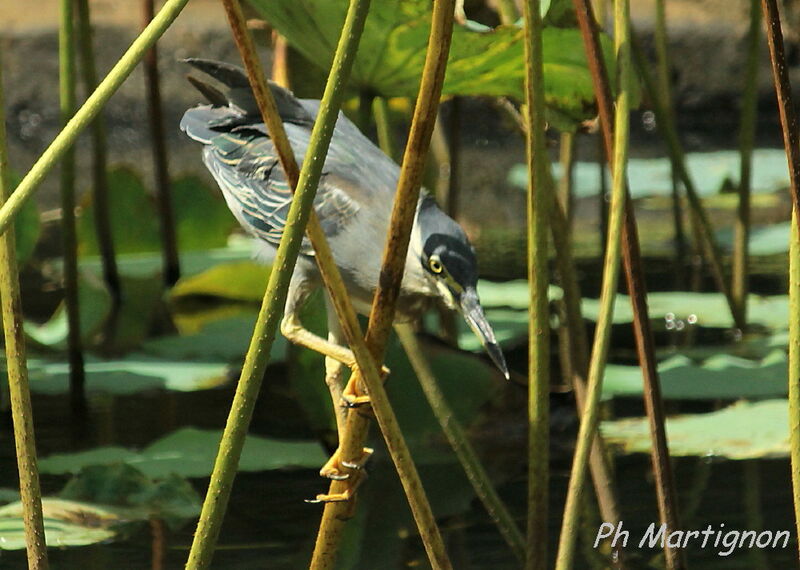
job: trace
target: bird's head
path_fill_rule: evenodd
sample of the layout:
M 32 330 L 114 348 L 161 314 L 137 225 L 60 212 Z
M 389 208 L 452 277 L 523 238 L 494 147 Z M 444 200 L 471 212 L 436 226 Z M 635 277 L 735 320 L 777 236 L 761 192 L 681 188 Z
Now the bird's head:
M 422 243 L 420 258 L 426 277 L 449 308 L 458 310 L 482 344 L 493 361 L 508 379 L 509 375 L 502 351 L 497 342 L 494 332 L 484 314 L 477 292 L 478 273 L 475 252 L 462 228 L 458 224 L 439 209 L 431 197 L 425 196 L 421 201 L 418 220 Z

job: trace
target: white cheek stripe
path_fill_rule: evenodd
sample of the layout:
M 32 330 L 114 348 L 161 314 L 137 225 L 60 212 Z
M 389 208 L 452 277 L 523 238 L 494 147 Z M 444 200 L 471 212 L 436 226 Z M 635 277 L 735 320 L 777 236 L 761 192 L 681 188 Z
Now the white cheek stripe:
M 452 294 L 449 288 L 444 281 L 440 280 L 436 280 L 436 285 L 441 295 L 449 309 L 457 309 L 456 304 Z

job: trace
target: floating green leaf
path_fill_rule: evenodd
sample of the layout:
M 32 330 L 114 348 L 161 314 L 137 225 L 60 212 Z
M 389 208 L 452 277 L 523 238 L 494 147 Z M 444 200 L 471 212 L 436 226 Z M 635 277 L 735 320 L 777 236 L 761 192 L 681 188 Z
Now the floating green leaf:
M 88 347 L 97 346 L 96 337 L 103 337 L 103 349 L 118 353 L 130 350 L 139 345 L 149 332 L 159 313 L 158 309 L 162 304 L 162 282 L 154 277 L 141 278 L 125 276 L 122 280 L 122 302 L 112 323 L 107 322 L 112 312 L 111 298 L 103 282 L 94 274 L 80 274 L 79 279 L 79 307 L 81 319 L 81 327 L 84 344 Z M 66 346 L 68 329 L 65 307 L 62 303 L 47 323 L 39 324 L 25 322 L 24 327 L 29 338 L 39 345 L 53 349 L 63 350 Z
M 192 334 L 166 336 L 153 338 L 144 342 L 142 346 L 142 351 L 165 359 L 189 361 L 220 361 L 241 363 L 249 345 L 257 315 L 252 311 L 247 314 L 213 321 L 203 326 L 200 331 Z M 278 333 L 273 344 L 270 359 L 272 361 L 280 361 L 286 359 L 287 340 Z
M 103 283 L 96 276 L 79 275 L 79 304 L 81 335 L 86 342 L 91 342 L 91 338 L 100 331 L 111 309 L 111 298 Z M 29 338 L 39 345 L 55 349 L 63 350 L 66 346 L 66 342 L 68 329 L 65 305 L 62 303 L 47 323 L 37 324 L 28 321 L 24 322 L 24 329 Z
M 674 356 L 660 363 L 658 367 L 663 397 L 669 399 L 714 399 L 769 398 L 786 396 L 788 367 L 786 353 L 782 350 L 775 350 L 762 360 L 756 362 L 727 354 L 718 354 L 697 365 L 683 355 Z M 609 364 L 606 368 L 603 390 L 604 397 L 627 396 L 641 397 L 643 386 L 641 369 L 637 366 Z
M 162 480 L 153 480 L 136 468 L 122 461 L 108 464 L 92 464 L 82 467 L 70 480 L 59 495 L 62 499 L 122 507 L 118 512 L 130 520 L 147 520 L 153 517 L 165 520 L 175 528 L 187 519 L 196 517 L 200 513 L 201 499 L 189 482 L 181 476 L 171 474 Z
M 196 274 L 222 263 L 252 259 L 253 248 L 251 239 L 236 236 L 232 236 L 228 241 L 228 247 L 199 251 L 181 252 L 180 257 L 182 275 L 187 276 Z M 159 252 L 146 252 L 120 255 L 116 258 L 121 275 L 136 277 L 152 277 L 160 274 L 163 264 L 163 255 Z M 83 274 L 91 273 L 99 278 L 102 270 L 101 259 L 97 256 L 80 257 L 79 266 Z
M 50 547 L 82 546 L 99 543 L 113 538 L 116 534 L 114 527 L 121 523 L 120 515 L 113 509 L 85 503 L 48 497 L 44 497 L 42 503 L 46 543 Z M 9 550 L 25 549 L 25 534 L 21 502 L 16 502 L 0 508 L 0 549 Z
M 649 315 L 651 319 L 683 320 L 685 324 L 694 324 L 707 327 L 730 328 L 733 323 L 727 303 L 722 294 L 676 291 L 648 293 Z M 511 281 L 507 283 L 493 283 L 480 281 L 478 289 L 489 320 L 494 324 L 495 318 L 515 326 L 526 318 L 523 311 L 514 310 L 527 308 L 528 299 L 527 284 L 523 281 Z M 788 326 L 788 295 L 763 296 L 751 294 L 748 298 L 748 320 L 750 324 L 760 325 L 773 330 L 785 330 Z M 614 311 L 614 324 L 620 324 L 632 322 L 632 311 L 629 297 L 619 294 Z M 583 318 L 594 320 L 598 311 L 598 300 L 585 298 L 582 302 Z M 559 299 L 562 293 L 558 287 L 551 286 L 548 293 L 551 300 Z
M 216 387 L 228 380 L 228 364 L 224 362 L 191 362 L 161 359 L 148 355 L 132 353 L 121 359 L 102 360 L 95 357 L 87 356 L 85 364 L 86 384 L 86 392 L 98 392 L 125 395 L 151 390 L 166 389 L 181 391 L 192 391 Z M 38 359 L 29 359 L 30 387 L 33 392 L 49 394 L 62 394 L 69 392 L 69 366 L 67 362 Z
M 754 403 L 740 402 L 717 412 L 670 417 L 666 424 L 670 454 L 674 456 L 711 456 L 740 459 L 787 457 L 789 452 L 789 437 L 788 400 L 779 399 Z M 624 453 L 649 453 L 651 448 L 649 426 L 647 418 L 638 418 L 603 422 L 601 428 L 603 435 L 608 443 L 619 447 Z
M 727 180 L 737 186 L 740 173 L 740 155 L 738 151 L 727 150 L 723 151 L 688 153 L 686 158 L 687 166 L 699 194 L 703 197 L 716 196 Z M 666 158 L 634 158 L 628 161 L 628 170 L 631 193 L 634 199 L 650 196 L 670 196 L 672 192 L 672 178 L 670 160 Z M 755 194 L 766 193 L 785 188 L 790 182 L 784 149 L 755 149 L 753 156 L 752 187 Z M 578 198 L 598 195 L 600 186 L 596 162 L 578 161 L 574 167 L 572 178 L 574 196 Z M 507 179 L 509 183 L 523 190 L 527 188 L 526 165 L 520 164 L 510 168 Z M 554 162 L 553 167 L 556 178 L 561 176 L 560 165 Z
M 263 297 L 270 271 L 267 266 L 249 261 L 240 261 L 217 265 L 197 275 L 181 279 L 173 288 L 171 292 L 171 299 L 176 300 L 193 296 L 206 297 L 216 297 L 228 300 L 250 302 L 260 302 Z
M 53 455 L 40 460 L 41 473 L 52 473 L 77 472 L 88 466 L 100 464 L 108 465 L 121 461 L 134 467 L 149 477 L 157 479 L 175 474 L 185 477 L 207 477 L 211 473 L 221 435 L 220 430 L 204 430 L 186 427 L 174 432 L 152 443 L 140 452 L 124 452 L 119 448 L 101 448 L 83 452 Z M 285 441 L 248 435 L 239 465 L 239 471 L 261 471 L 294 467 L 319 468 L 327 459 L 318 443 L 301 441 Z

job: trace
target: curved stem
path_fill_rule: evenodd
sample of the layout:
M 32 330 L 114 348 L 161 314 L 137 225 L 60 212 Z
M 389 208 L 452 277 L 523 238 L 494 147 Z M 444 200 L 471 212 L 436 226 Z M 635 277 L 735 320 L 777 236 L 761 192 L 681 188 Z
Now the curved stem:
M 649 71 L 640 48 L 634 37 L 632 42 L 633 52 L 638 72 L 652 101 L 657 122 L 662 127 L 673 171 L 685 188 L 691 212 L 690 218 L 700 237 L 704 251 L 717 287 L 725 297 L 736 327 L 744 331 L 745 325 L 742 314 L 733 297 L 729 281 L 726 276 L 721 252 L 715 236 L 713 227 L 685 163 L 685 158 L 674 121 L 667 110 L 667 106 L 660 94 Z
M 155 193 L 163 253 L 163 276 L 166 287 L 174 285 L 180 277 L 180 265 L 174 215 L 171 196 L 165 133 L 160 91 L 160 82 L 157 58 L 157 47 L 155 41 L 144 57 L 145 83 L 147 91 L 147 103 L 154 165 Z M 143 0 L 144 14 L 144 26 L 147 27 L 154 18 L 154 0 Z
M 759 0 L 751 0 L 750 23 L 747 40 L 748 46 L 746 67 L 743 82 L 743 96 L 739 137 L 740 153 L 739 199 L 735 228 L 732 279 L 732 295 L 743 317 L 746 323 L 747 309 L 749 254 L 749 242 L 751 219 L 750 211 L 752 159 L 758 108 L 758 87 L 759 51 L 761 36 L 761 15 Z
M 101 113 L 92 123 L 92 164 L 93 208 L 95 229 L 101 257 L 104 280 L 114 303 L 118 305 L 121 298 L 120 282 L 115 255 L 108 197 L 107 158 L 107 141 L 105 123 Z M 92 43 L 93 37 L 90 9 L 88 0 L 77 0 L 78 24 L 79 28 L 78 35 L 82 71 L 86 94 L 95 90 L 97 86 L 97 74 Z
M 654 37 L 655 43 L 658 91 L 665 102 L 665 109 L 673 122 L 673 100 L 671 92 L 670 69 L 670 62 L 668 48 L 668 37 L 666 23 L 666 13 L 665 0 L 656 0 L 655 8 L 656 16 L 656 21 Z M 682 221 L 681 202 L 679 191 L 678 177 L 672 167 L 671 172 L 672 207 L 675 242 L 675 279 L 676 285 L 680 290 L 685 286 L 686 248 L 686 240 Z
M 528 278 L 530 294 L 529 311 L 529 324 L 528 475 L 527 555 L 525 568 L 542 570 L 547 568 L 549 456 L 549 403 L 550 383 L 549 368 L 550 318 L 547 294 L 548 284 L 548 222 L 551 198 L 549 194 L 547 172 L 549 161 L 545 147 L 545 114 L 542 33 L 543 28 L 539 0 L 529 0 L 522 5 L 525 24 L 525 37 L 526 147 L 529 186 L 527 196 L 527 220 Z
M 648 314 L 644 274 L 632 200 L 626 189 L 625 221 L 623 231 L 623 257 L 627 286 L 630 295 L 633 312 L 633 327 L 637 351 L 644 382 L 644 398 L 653 443 L 651 455 L 654 469 L 660 517 L 669 529 L 679 529 L 677 502 L 664 424 L 664 414 L 660 391 L 660 383 L 656 366 L 654 344 Z M 596 24 L 587 0 L 573 0 L 587 55 L 587 59 L 593 80 L 606 152 L 610 163 L 614 147 L 612 127 L 614 123 L 614 110 L 609 81 L 601 51 Z M 667 563 L 678 568 L 683 564 L 679 549 L 666 547 Z
M 258 102 L 280 154 L 287 176 L 296 189 L 257 323 L 220 446 L 187 566 L 191 569 L 208 567 L 222 522 L 258 391 L 286 298 L 289 283 L 301 244 L 302 233 L 311 218 L 310 228 L 322 232 L 313 213 L 313 199 L 341 104 L 345 84 L 354 59 L 369 4 L 368 0 L 355 0 L 351 3 L 311 137 L 303 169 L 299 173 L 283 130 L 274 128 L 280 120 L 260 65 L 238 1 L 225 0 L 225 6 L 235 39 L 241 51 Z M 379 375 L 375 363 L 361 354 L 360 364 L 378 379 Z M 340 291 L 335 300 L 344 297 Z M 358 348 L 354 346 L 354 352 L 359 356 Z
M 420 88 L 404 155 L 380 271 L 381 279 L 371 307 L 366 343 L 376 361 L 382 360 L 389 335 L 404 269 L 411 229 L 418 202 L 421 180 L 437 112 L 451 40 L 455 4 L 454 0 L 435 0 L 431 29 Z M 314 569 L 333 567 L 335 549 L 343 527 L 342 519 L 349 509 L 348 505 L 339 502 L 326 504 L 311 564 Z M 439 531 L 429 507 L 426 503 L 410 504 L 430 561 L 433 568 L 451 568 Z M 348 414 L 344 437 L 340 444 L 340 451 L 343 457 L 358 457 L 366 440 L 369 421 L 360 414 L 351 410 Z M 379 424 L 384 434 L 392 431 L 391 423 L 396 421 L 393 415 L 383 415 L 383 409 L 390 410 L 382 383 L 367 384 L 367 389 Z M 416 469 L 401 470 L 402 465 L 395 461 L 401 481 L 408 497 L 424 495 Z M 362 380 L 372 380 L 357 373 L 350 378 L 351 392 L 363 392 Z M 347 482 L 335 481 L 331 483 L 330 494 L 340 493 L 346 490 Z M 387 440 L 390 453 L 404 455 L 408 450 Z
M 80 323 L 78 288 L 77 243 L 75 209 L 75 158 L 73 149 L 69 149 L 62 157 L 60 182 L 62 223 L 62 252 L 64 263 L 64 302 L 66 310 L 68 327 L 67 347 L 70 375 L 70 398 L 73 411 L 80 412 L 84 407 L 84 388 L 85 380 Z M 75 91 L 75 41 L 73 25 L 73 0 L 61 0 L 61 19 L 59 33 L 59 75 L 60 111 L 62 124 L 66 125 L 72 118 L 76 104 Z
M 789 351 L 789 412 L 791 468 L 794 506 L 797 529 L 800 534 L 800 155 L 798 123 L 792 100 L 791 86 L 785 57 L 780 17 L 776 0 L 762 0 L 761 4 L 766 28 L 776 92 L 791 183 L 790 189 L 793 206 L 790 251 L 789 292 L 790 300 L 789 323 L 790 330 Z
M 522 562 L 525 558 L 525 540 L 517 525 L 492 484 L 489 476 L 484 469 L 463 428 L 456 418 L 439 387 L 432 369 L 412 328 L 406 324 L 396 324 L 395 329 L 428 401 L 440 425 L 481 502 L 517 558 Z
M 630 25 L 628 0 L 615 0 L 615 44 L 620 82 L 616 102 L 613 174 L 607 249 L 604 264 L 600 309 L 590 363 L 586 404 L 582 414 L 576 449 L 569 482 L 556 564 L 557 570 L 567 570 L 573 566 L 575 543 L 578 530 L 577 523 L 580 498 L 584 484 L 589 454 L 597 425 L 602 382 L 611 336 L 611 328 L 622 251 L 622 233 L 626 203 L 626 176 L 628 147 L 631 80 L 630 67 Z
M 391 125 L 388 107 L 388 100 L 384 97 L 378 96 L 373 99 L 373 113 L 377 129 L 378 145 L 385 154 L 394 160 L 394 140 L 392 134 Z
M 15 235 L 13 229 L 0 237 L 0 302 L 2 306 L 2 320 L 4 332 L 7 375 L 10 395 L 16 452 L 20 483 L 20 491 L 27 549 L 28 567 L 33 570 L 47 570 L 48 562 L 43 522 L 41 498 L 37 464 L 33 417 L 26 362 L 26 350 L 15 243 Z M 0 205 L 4 202 L 10 193 L 8 164 L 6 150 L 7 139 L 5 125 L 2 71 L 0 66 Z

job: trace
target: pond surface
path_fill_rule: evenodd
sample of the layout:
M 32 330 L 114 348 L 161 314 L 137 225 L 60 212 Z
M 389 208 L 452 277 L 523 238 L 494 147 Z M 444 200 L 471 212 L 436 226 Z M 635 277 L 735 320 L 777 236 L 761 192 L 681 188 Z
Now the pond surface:
M 328 486 L 312 469 L 241 473 L 236 482 L 213 567 L 292 569 L 306 566 L 322 507 L 303 502 Z M 122 397 L 106 396 L 91 399 L 87 425 L 79 429 L 72 427 L 66 397 L 37 395 L 34 399 L 40 455 L 115 443 L 130 447 L 143 447 L 164 433 L 181 426 L 220 427 L 232 392 L 226 388 L 184 394 L 163 392 Z M 725 461 L 702 458 L 685 458 L 675 460 L 679 496 L 684 513 L 683 528 L 698 529 L 723 524 L 730 529 L 754 528 L 759 516 L 765 529 L 793 529 L 788 460 Z M 50 549 L 53 568 L 183 568 L 193 532 L 192 522 L 175 531 L 156 523 L 139 525 L 125 540 L 79 548 Z M 354 568 L 402 568 L 409 564 L 426 566 L 425 556 L 418 539 L 398 540 L 401 527 L 380 528 L 380 511 L 408 510 L 397 490 L 397 480 L 387 467 L 385 450 L 378 446 L 364 493 L 370 505 L 367 522 L 357 518 L 352 523 L 362 533 L 365 525 L 373 528 L 366 546 L 375 545 L 373 552 L 347 551 L 361 560 Z M 515 568 L 519 566 L 477 500 L 472 500 L 466 511 L 444 518 L 442 528 L 456 568 Z M 625 525 L 635 540 L 657 516 L 647 455 L 618 457 L 614 463 Z M 551 550 L 555 549 L 569 466 L 570 403 L 563 397 L 554 398 L 554 438 L 551 509 Z M 738 551 L 728 557 L 719 557 L 713 549 L 691 549 L 686 552 L 694 568 L 743 568 L 788 567 L 795 559 L 794 540 L 785 551 Z M 521 462 L 501 477 L 499 492 L 519 524 L 524 526 L 526 483 Z M 8 429 L 0 437 L 0 487 L 12 487 L 16 485 L 13 443 Z M 596 519 L 585 527 L 580 540 L 578 568 L 603 567 L 602 559 L 590 547 L 599 523 Z M 627 549 L 630 568 L 645 568 L 658 551 Z M 3 551 L 0 555 L 0 568 L 25 568 L 24 551 Z M 45 495 L 59 491 L 67 477 L 44 475 L 41 480 Z M 258 413 L 252 433 L 275 431 L 274 421 Z M 437 475 L 423 469 L 424 476 L 462 478 L 456 465 L 449 465 Z M 208 479 L 191 479 L 198 492 L 204 492 Z M 747 508 L 748 496 L 759 504 L 757 512 Z M 507 448 L 498 460 L 508 465 Z M 378 548 L 377 535 L 383 535 L 383 546 Z M 259 407 L 262 412 L 268 404 L 263 397 Z M 638 413 L 637 404 L 631 404 L 628 411 Z M 494 458 L 485 455 L 484 462 L 490 466 Z M 522 425 L 505 427 L 515 433 Z

